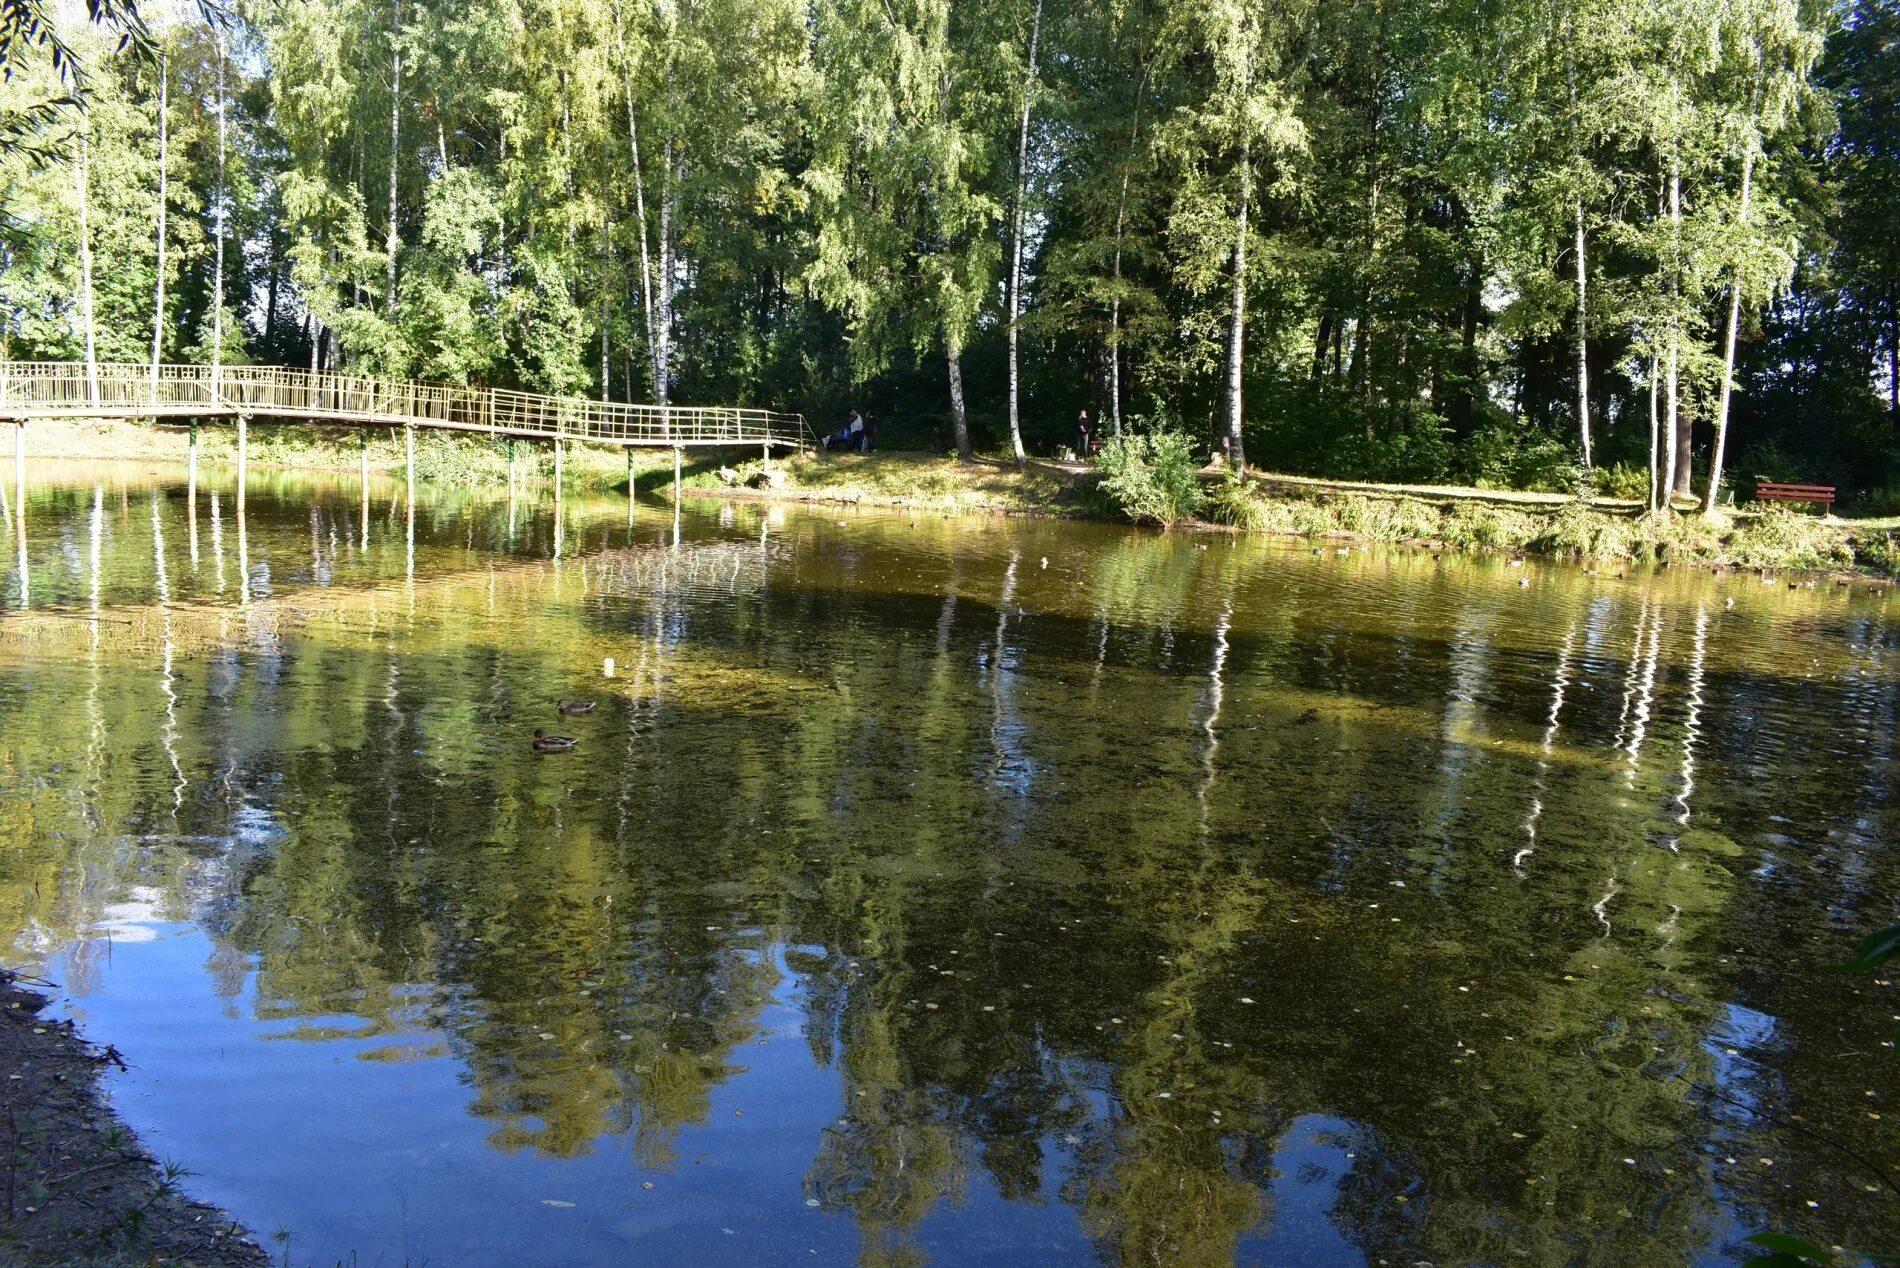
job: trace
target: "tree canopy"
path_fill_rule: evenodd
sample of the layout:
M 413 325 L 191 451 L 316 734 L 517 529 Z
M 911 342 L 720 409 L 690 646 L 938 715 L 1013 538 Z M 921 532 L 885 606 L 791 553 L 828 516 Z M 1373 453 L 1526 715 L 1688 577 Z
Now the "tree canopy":
M 104 0 L 57 20 L 33 0 L 15 0 L 0 83 L 0 346 L 10 358 L 260 360 L 640 400 L 773 403 L 827 420 L 854 406 L 878 413 L 887 446 L 1051 449 L 1073 440 L 1080 409 L 1108 430 L 1173 427 L 1234 460 L 1314 474 L 1574 488 L 1584 467 L 1602 488 L 1719 496 L 1734 475 L 1825 479 L 1870 504 L 1900 498 L 1899 10 L 1896 0 L 1532 0 L 1355 0 L 1328 5 L 1231 0 L 503 0 L 245 0 L 232 12 Z

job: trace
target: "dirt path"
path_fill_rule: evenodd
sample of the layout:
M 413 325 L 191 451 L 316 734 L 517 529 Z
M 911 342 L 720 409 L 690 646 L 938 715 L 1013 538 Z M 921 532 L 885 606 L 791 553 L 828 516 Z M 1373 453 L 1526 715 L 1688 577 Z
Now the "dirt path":
M 224 1213 L 184 1196 L 185 1174 L 153 1159 L 116 1117 L 100 1086 L 105 1069 L 124 1062 L 113 1048 L 99 1049 L 78 1035 L 71 1024 L 42 1016 L 50 997 L 23 984 L 16 974 L 0 969 L 0 1166 L 0 1263 L 25 1266 L 201 1265 L 205 1268 L 252 1268 L 269 1264 L 265 1252 Z

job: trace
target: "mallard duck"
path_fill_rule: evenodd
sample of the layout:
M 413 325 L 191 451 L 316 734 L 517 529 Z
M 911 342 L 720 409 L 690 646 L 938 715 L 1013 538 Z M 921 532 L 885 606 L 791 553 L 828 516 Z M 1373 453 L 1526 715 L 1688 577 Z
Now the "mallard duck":
M 573 750 L 579 741 L 572 737 L 546 735 L 542 729 L 536 728 L 531 742 L 534 749 L 541 752 L 562 752 Z
M 592 712 L 596 707 L 596 702 L 591 700 L 557 702 L 557 711 L 563 715 L 582 715 Z

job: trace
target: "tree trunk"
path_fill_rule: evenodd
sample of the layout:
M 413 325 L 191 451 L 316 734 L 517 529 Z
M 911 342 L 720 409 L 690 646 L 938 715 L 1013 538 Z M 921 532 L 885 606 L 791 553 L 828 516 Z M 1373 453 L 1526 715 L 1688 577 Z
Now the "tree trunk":
M 968 463 L 974 461 L 967 423 L 963 381 L 960 360 L 961 351 L 956 338 L 946 329 L 946 353 L 954 438 L 960 462 Z
M 154 315 L 150 380 L 150 395 L 155 403 L 158 390 L 159 367 L 162 361 L 164 332 L 168 194 L 168 57 L 161 46 L 159 62 L 158 189 Z
M 1587 342 L 1588 331 L 1586 243 L 1583 202 L 1580 196 L 1575 202 L 1576 301 L 1577 305 L 1577 402 L 1583 467 L 1587 470 L 1593 466 L 1590 420 Z
M 1660 448 L 1659 363 L 1656 353 L 1652 350 L 1649 361 L 1648 392 L 1650 435 L 1648 495 L 1648 508 L 1652 514 L 1660 510 L 1665 499 L 1661 496 Z
M 77 160 L 75 167 L 75 194 L 77 203 L 82 315 L 86 368 L 87 403 L 97 404 L 99 397 L 94 286 L 92 278 L 92 256 L 89 227 L 89 177 L 90 173 L 89 142 L 90 118 L 83 106 L 79 113 Z
M 1329 312 L 1324 312 L 1319 317 L 1316 328 L 1312 358 L 1310 378 L 1315 381 L 1319 380 L 1325 371 L 1327 350 L 1332 336 L 1333 315 Z
M 398 176 L 400 137 L 400 110 L 402 71 L 400 44 L 400 0 L 392 0 L 391 48 L 392 64 L 392 83 L 390 109 L 390 147 L 387 196 L 386 258 L 386 282 L 385 313 L 393 314 L 396 307 L 398 234 Z
M 1008 416 L 1013 454 L 1019 464 L 1026 459 L 1021 433 L 1019 411 L 1020 376 L 1019 371 L 1019 323 L 1021 304 L 1021 278 L 1028 178 L 1027 150 L 1036 75 L 1036 62 L 1043 0 L 1036 0 L 1029 47 L 1020 123 L 1017 182 L 1012 224 L 1012 256 L 1008 287 Z
M 672 257 L 671 228 L 675 178 L 675 142 L 669 139 L 664 148 L 658 232 L 658 276 L 655 285 L 652 347 L 655 381 L 654 400 L 661 406 L 668 404 L 670 385 L 670 340 L 672 316 L 672 287 L 674 266 Z
M 1743 279 L 1743 264 L 1738 260 L 1733 278 L 1725 344 L 1723 373 L 1706 489 L 1703 501 L 1704 514 L 1713 513 L 1716 507 L 1721 482 L 1731 399 Z M 1751 115 L 1750 132 L 1746 134 L 1738 216 L 1745 247 L 1747 226 L 1749 218 L 1754 151 Z
M 649 354 L 655 345 L 654 331 L 653 277 L 649 252 L 644 194 L 631 63 L 627 52 L 619 7 L 616 2 L 614 13 L 616 41 L 621 60 L 630 148 L 631 171 L 640 253 L 640 293 Z M 657 373 L 652 386 L 652 395 L 658 400 L 659 387 Z M 658 363 L 656 359 L 652 365 L 657 370 Z
M 1667 322 L 1668 340 L 1666 352 L 1666 428 L 1664 436 L 1664 478 L 1662 486 L 1662 509 L 1668 510 L 1678 485 L 1679 370 L 1680 236 L 1680 170 L 1678 158 L 1672 157 L 1669 185 L 1669 204 L 1672 233 L 1672 258 L 1669 285 L 1670 309 Z
M 1226 459 L 1235 472 L 1246 470 L 1242 433 L 1243 405 L 1242 401 L 1246 288 L 1246 252 L 1251 182 L 1250 146 L 1243 140 L 1240 163 L 1240 190 L 1234 249 L 1230 331 L 1227 363 L 1226 416 L 1221 443 Z
M 213 314 L 212 393 L 215 399 L 221 385 L 223 327 L 225 230 L 228 198 L 226 187 L 227 115 L 228 104 L 225 91 L 225 72 L 224 37 L 221 29 L 216 41 L 218 61 L 217 86 L 218 140 L 217 206 L 215 216 L 214 282 L 212 300 Z
M 1574 221 L 1576 262 L 1577 352 L 1577 383 L 1578 419 L 1583 467 L 1587 471 L 1593 466 L 1589 408 L 1587 340 L 1588 330 L 1586 239 L 1583 196 L 1579 191 L 1574 200 Z M 1575 63 L 1576 40 L 1574 14 L 1565 23 L 1566 49 L 1565 67 L 1573 158 L 1582 165 L 1581 125 Z

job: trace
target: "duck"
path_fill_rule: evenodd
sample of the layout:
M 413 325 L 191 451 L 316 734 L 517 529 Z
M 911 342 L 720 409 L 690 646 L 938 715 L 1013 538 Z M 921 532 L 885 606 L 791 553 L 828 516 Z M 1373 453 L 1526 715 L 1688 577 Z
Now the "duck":
M 576 747 L 578 740 L 572 737 L 546 735 L 542 728 L 536 728 L 531 742 L 534 749 L 540 752 L 563 752 L 571 750 Z
M 579 700 L 575 701 L 562 701 L 557 704 L 557 711 L 563 715 L 583 715 L 592 712 L 596 707 L 596 702 L 592 700 Z

